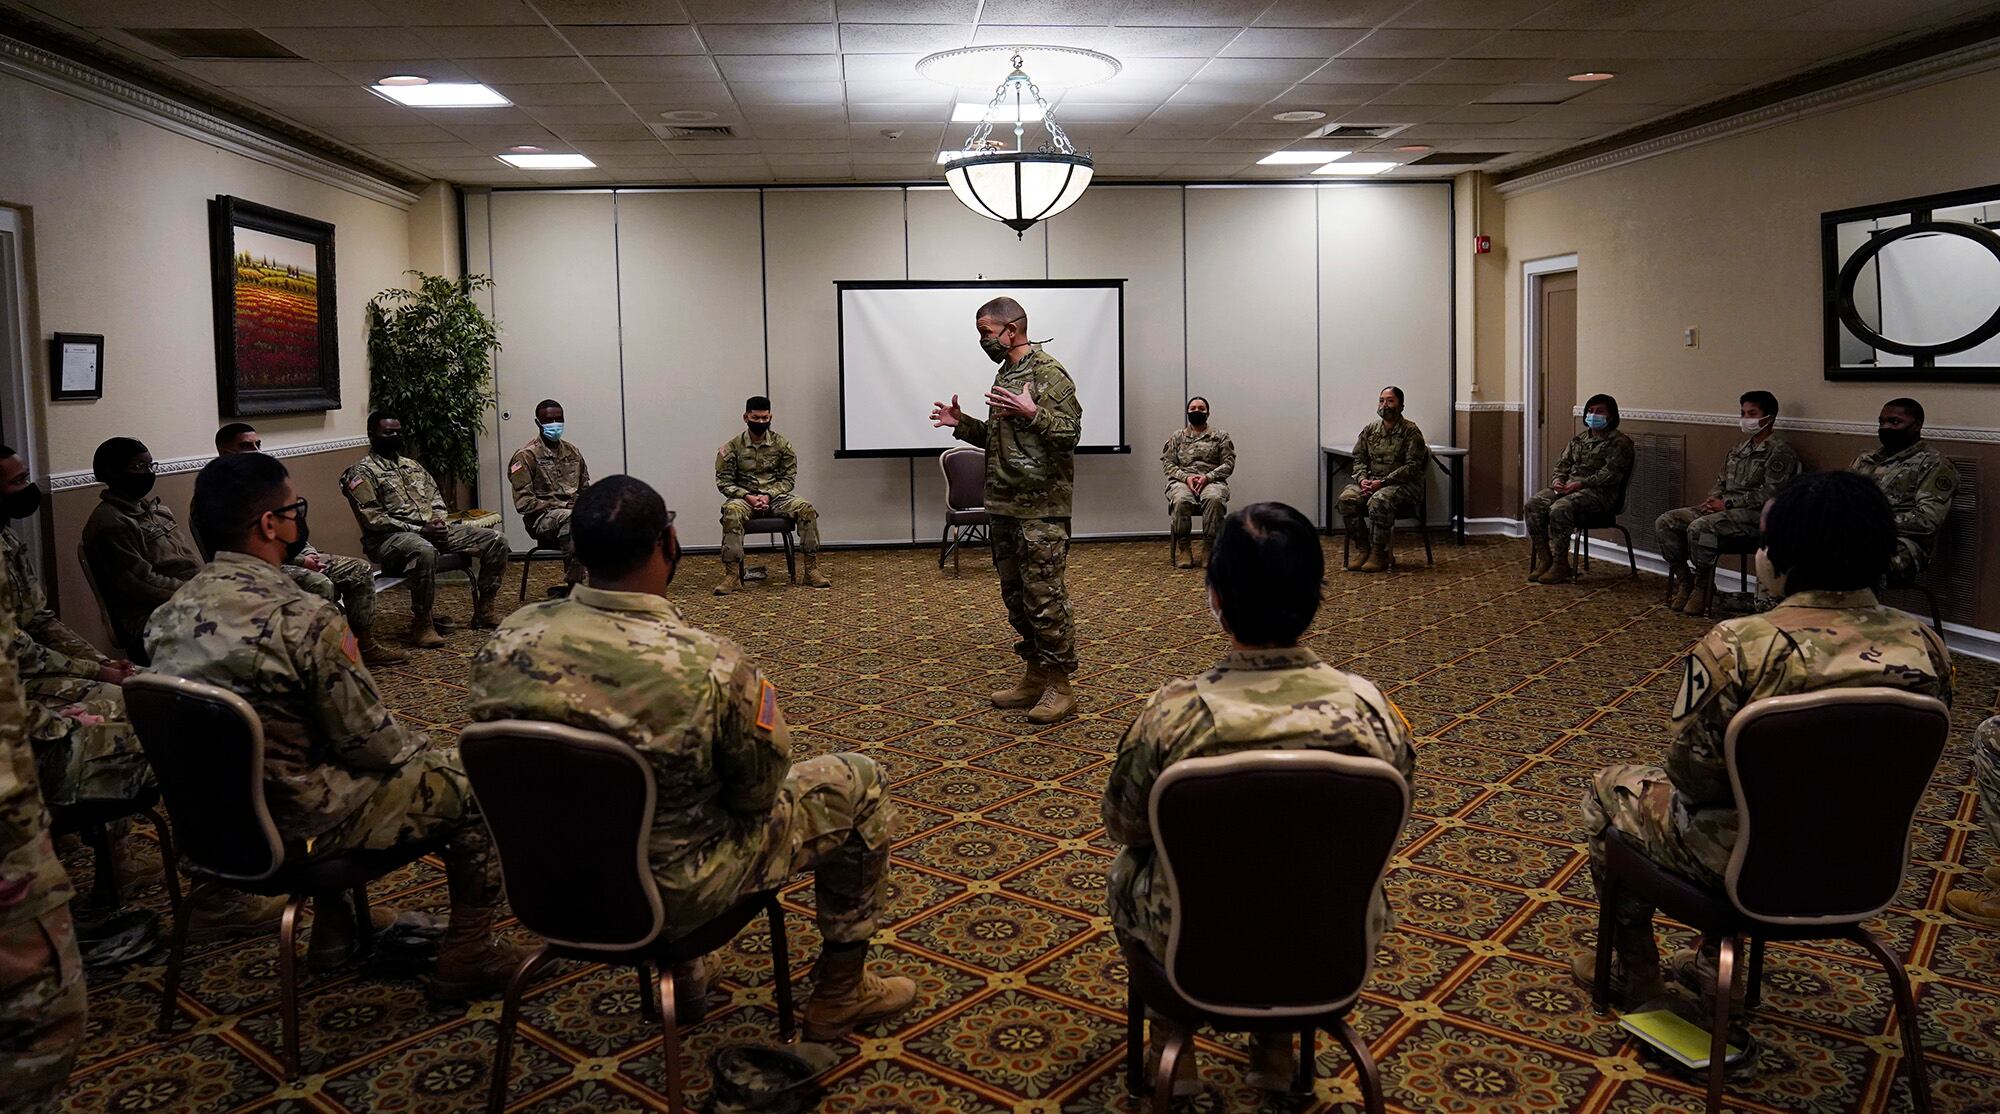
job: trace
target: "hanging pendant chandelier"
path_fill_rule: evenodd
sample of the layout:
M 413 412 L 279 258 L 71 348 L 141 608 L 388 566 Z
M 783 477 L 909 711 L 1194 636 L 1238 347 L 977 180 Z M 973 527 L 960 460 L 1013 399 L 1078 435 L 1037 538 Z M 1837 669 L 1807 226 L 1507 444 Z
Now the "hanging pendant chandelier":
M 1012 72 L 998 85 L 985 113 L 955 159 L 948 166 L 943 175 L 957 198 L 973 212 L 1014 229 L 1018 239 L 1036 223 L 1065 211 L 1082 195 L 1093 177 L 1093 159 L 1076 150 L 1035 83 L 1025 71 L 1021 54 L 1011 55 Z M 1047 139 L 1034 151 L 1023 148 L 1023 136 L 1032 105 L 1047 133 Z M 1015 144 L 1011 150 L 991 135 L 996 120 L 1003 117 L 1011 101 Z

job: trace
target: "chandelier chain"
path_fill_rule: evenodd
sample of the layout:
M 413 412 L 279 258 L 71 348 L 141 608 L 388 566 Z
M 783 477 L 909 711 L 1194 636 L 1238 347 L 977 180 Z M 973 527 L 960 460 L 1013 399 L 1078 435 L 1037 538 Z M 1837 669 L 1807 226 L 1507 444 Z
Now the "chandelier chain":
M 1014 71 L 997 86 L 984 114 L 965 143 L 964 150 L 968 152 L 982 152 L 989 142 L 996 115 L 1012 86 L 1016 85 L 1016 74 L 1026 87 L 1041 112 L 1041 121 L 1049 138 L 1038 148 L 1041 153 L 1073 155 L 1077 152 L 1065 131 L 1055 119 L 1052 110 L 1036 83 L 1029 79 L 1022 69 L 1022 59 L 1017 55 L 1012 58 Z M 1017 120 L 1017 135 L 1021 121 Z

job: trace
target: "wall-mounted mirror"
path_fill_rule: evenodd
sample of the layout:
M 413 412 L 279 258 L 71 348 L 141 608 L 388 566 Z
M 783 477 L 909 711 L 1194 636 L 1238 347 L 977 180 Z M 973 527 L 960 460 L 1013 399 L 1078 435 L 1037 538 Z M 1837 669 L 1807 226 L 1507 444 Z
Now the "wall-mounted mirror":
M 1886 381 L 2000 381 L 2000 186 L 1822 214 L 1822 234 L 1826 379 Z

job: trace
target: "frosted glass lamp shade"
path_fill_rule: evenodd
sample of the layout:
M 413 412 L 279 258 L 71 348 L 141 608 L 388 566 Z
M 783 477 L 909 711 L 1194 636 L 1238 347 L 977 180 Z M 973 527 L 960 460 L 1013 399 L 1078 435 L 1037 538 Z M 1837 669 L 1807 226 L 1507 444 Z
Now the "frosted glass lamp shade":
M 1055 216 L 1071 206 L 1085 191 L 1093 175 L 1092 159 L 1084 155 L 1031 152 L 1002 152 L 959 159 L 947 168 L 944 177 L 958 199 L 975 213 L 1015 229 L 1018 237 L 1036 222 Z

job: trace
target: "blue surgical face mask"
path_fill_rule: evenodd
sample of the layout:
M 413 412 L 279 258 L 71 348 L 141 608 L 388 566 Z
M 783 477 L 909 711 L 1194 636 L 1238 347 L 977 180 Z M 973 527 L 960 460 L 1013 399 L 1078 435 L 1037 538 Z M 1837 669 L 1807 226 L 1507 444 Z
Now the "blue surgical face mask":
M 544 438 L 552 442 L 560 441 L 564 431 L 564 423 L 559 421 L 542 424 L 540 428 Z
M 1586 427 L 1593 431 L 1605 429 L 1609 426 L 1609 419 L 1607 415 L 1592 412 L 1585 414 L 1583 420 Z

